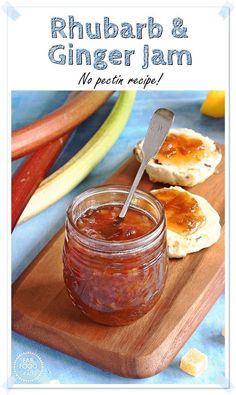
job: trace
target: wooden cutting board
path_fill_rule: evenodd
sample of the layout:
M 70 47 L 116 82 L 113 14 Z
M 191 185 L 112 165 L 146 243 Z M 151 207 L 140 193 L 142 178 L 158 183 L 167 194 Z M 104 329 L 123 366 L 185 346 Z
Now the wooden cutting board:
M 202 320 L 224 289 L 224 233 L 222 228 L 222 235 L 220 240 L 210 248 L 189 255 L 182 259 L 170 261 L 168 277 L 163 294 L 153 309 L 142 318 L 128 326 L 122 327 L 108 327 L 92 322 L 80 313 L 72 304 L 68 296 L 63 282 L 62 271 L 62 252 L 64 229 L 60 230 L 13 285 L 12 314 L 13 330 L 19 333 L 77 358 L 82 359 L 94 365 L 122 376 L 137 378 L 147 377 L 156 374 L 166 368 Z M 188 189 L 192 192 L 196 193 L 206 198 L 220 214 L 222 226 L 224 225 L 224 161 L 222 160 L 215 174 L 203 183 Z M 130 185 L 137 169 L 138 165 L 135 159 L 131 157 L 106 183 L 126 184 Z M 153 190 L 153 185 L 145 174 L 139 187 L 145 190 Z M 225 148 L 221 147 L 222 153 Z

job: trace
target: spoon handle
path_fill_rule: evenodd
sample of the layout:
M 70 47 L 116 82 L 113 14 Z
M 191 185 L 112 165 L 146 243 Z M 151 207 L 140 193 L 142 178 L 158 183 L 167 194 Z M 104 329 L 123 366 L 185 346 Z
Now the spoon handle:
M 144 160 L 142 161 L 137 173 L 130 190 L 126 200 L 119 215 L 119 218 L 124 218 L 126 214 L 130 204 L 133 197 L 133 195 L 139 183 L 144 172 L 145 168 L 147 164 L 146 160 Z
M 126 214 L 133 197 L 135 191 L 139 183 L 148 162 L 156 153 L 158 153 L 167 135 L 173 121 L 174 117 L 174 113 L 166 108 L 161 108 L 155 111 L 151 119 L 149 127 L 143 143 L 142 152 L 142 161 L 135 178 L 128 195 L 123 207 L 118 217 L 120 218 L 124 218 Z

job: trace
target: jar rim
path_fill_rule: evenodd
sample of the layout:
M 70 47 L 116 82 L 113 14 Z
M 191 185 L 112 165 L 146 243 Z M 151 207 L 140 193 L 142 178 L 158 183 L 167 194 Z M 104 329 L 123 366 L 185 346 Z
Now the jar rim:
M 130 187 L 124 185 L 114 184 L 106 184 L 87 189 L 82 192 L 73 199 L 67 210 L 67 219 L 75 232 L 75 238 L 79 237 L 79 241 L 91 248 L 102 251 L 112 248 L 111 252 L 115 253 L 125 251 L 140 249 L 140 242 L 145 245 L 150 243 L 162 234 L 166 224 L 164 208 L 160 201 L 159 201 L 150 193 L 141 189 L 137 189 L 134 194 L 134 197 L 140 197 L 149 202 L 159 212 L 159 219 L 152 230 L 146 234 L 137 238 L 129 240 L 124 240 L 116 241 L 96 239 L 85 234 L 77 227 L 73 218 L 73 213 L 75 209 L 85 198 L 100 192 L 111 192 L 109 193 L 119 192 L 128 194 Z M 149 211 L 144 209 L 147 213 Z

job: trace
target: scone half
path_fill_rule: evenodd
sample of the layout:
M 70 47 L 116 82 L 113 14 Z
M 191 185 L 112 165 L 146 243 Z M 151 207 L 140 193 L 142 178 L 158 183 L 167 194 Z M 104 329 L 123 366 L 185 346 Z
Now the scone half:
M 198 195 L 189 192 L 180 187 L 172 187 L 168 188 L 163 188 L 150 191 L 164 206 L 167 220 L 167 240 L 169 255 L 170 258 L 181 258 L 186 256 L 187 254 L 199 251 L 212 245 L 218 241 L 221 232 L 220 219 L 219 215 L 206 199 Z M 180 199 L 187 194 L 190 198 L 191 205 L 197 207 L 197 213 L 199 222 L 197 227 L 194 230 L 193 222 L 191 218 L 191 212 L 192 208 L 187 208 L 182 218 L 181 209 L 182 202 L 181 204 Z M 181 227 L 185 222 L 186 215 L 191 227 L 193 228 L 188 231 L 182 231 Z M 173 196 L 172 202 L 166 204 L 165 202 L 170 200 L 172 194 L 176 195 L 175 191 L 177 191 L 177 197 Z M 181 196 L 178 202 L 179 192 Z M 165 196 L 167 190 L 167 197 Z M 173 191 L 169 193 L 168 191 Z
M 156 158 L 152 158 L 148 163 L 146 167 L 146 171 L 149 177 L 150 181 L 173 185 L 188 186 L 193 186 L 204 181 L 214 173 L 217 166 L 220 163 L 222 156 L 221 152 L 217 148 L 213 140 L 198 133 L 190 129 L 182 128 L 177 129 L 170 129 L 167 139 Z M 138 161 L 142 161 L 142 148 L 143 140 L 135 146 L 134 151 L 135 156 Z M 174 142 L 169 140 L 173 139 L 174 136 Z M 193 146 L 191 148 L 191 142 Z

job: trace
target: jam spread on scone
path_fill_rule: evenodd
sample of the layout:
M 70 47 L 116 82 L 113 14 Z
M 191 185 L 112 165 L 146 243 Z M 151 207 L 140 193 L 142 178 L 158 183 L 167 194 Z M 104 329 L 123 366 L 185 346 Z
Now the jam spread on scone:
M 203 159 L 203 158 L 209 154 L 209 150 L 201 139 L 185 136 L 187 135 L 181 134 L 169 133 L 157 156 L 154 159 L 160 163 L 180 166 L 188 164 L 188 165 L 192 165 Z
M 161 189 L 153 191 L 152 194 L 161 202 L 164 207 L 167 220 L 167 228 L 172 231 L 177 233 L 184 234 L 190 234 L 196 231 L 205 221 L 205 217 L 197 201 L 191 196 L 186 192 L 180 191 L 176 189 L 166 188 Z

